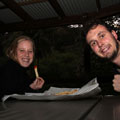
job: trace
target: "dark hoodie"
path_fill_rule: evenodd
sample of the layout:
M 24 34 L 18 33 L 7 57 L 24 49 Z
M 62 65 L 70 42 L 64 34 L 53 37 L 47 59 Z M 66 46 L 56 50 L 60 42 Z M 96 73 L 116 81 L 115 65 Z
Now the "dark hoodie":
M 1 67 L 0 72 L 0 96 L 3 97 L 5 95 L 16 93 L 20 94 L 24 94 L 25 92 L 29 92 L 34 91 L 28 86 L 34 81 L 30 79 L 30 78 L 26 72 L 26 68 L 25 68 L 21 66 L 16 62 L 12 60 L 8 60 L 8 62 L 4 65 Z

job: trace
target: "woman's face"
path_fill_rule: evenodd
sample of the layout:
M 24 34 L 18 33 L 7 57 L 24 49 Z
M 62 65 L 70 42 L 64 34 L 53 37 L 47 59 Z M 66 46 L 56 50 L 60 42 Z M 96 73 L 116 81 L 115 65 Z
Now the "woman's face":
M 22 40 L 24 41 L 19 42 L 17 47 L 16 54 L 17 62 L 23 67 L 29 67 L 30 65 L 33 61 L 34 54 L 33 49 L 33 43 L 31 41 L 27 40 Z

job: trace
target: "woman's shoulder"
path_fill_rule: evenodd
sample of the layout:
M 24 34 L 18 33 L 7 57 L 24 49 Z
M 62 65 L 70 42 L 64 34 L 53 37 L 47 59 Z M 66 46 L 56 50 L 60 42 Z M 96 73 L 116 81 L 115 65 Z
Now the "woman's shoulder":
M 15 69 L 17 65 L 15 64 L 18 64 L 14 61 L 10 59 L 9 59 L 2 65 L 1 65 L 0 69 L 3 71 L 7 71 L 10 70 L 8 71 L 13 70 Z
M 7 66 L 11 66 L 13 64 L 13 60 L 9 59 L 5 60 L 7 61 L 1 66 L 3 67 Z

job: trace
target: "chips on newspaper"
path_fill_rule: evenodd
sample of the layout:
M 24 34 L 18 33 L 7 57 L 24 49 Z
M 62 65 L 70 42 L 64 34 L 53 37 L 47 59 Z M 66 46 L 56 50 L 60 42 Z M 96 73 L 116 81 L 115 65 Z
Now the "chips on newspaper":
M 78 91 L 79 90 L 75 89 L 71 91 L 65 91 L 54 94 L 56 95 L 69 95 L 74 93 Z

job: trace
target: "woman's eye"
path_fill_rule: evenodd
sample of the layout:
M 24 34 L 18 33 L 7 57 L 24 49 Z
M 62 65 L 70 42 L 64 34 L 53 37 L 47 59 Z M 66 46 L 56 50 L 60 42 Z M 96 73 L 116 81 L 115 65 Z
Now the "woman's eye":
M 20 50 L 20 52 L 23 52 L 25 50 Z
M 24 53 L 24 50 L 20 49 L 20 51 L 19 49 L 20 53 Z
M 29 53 L 33 53 L 33 51 L 29 51 Z

